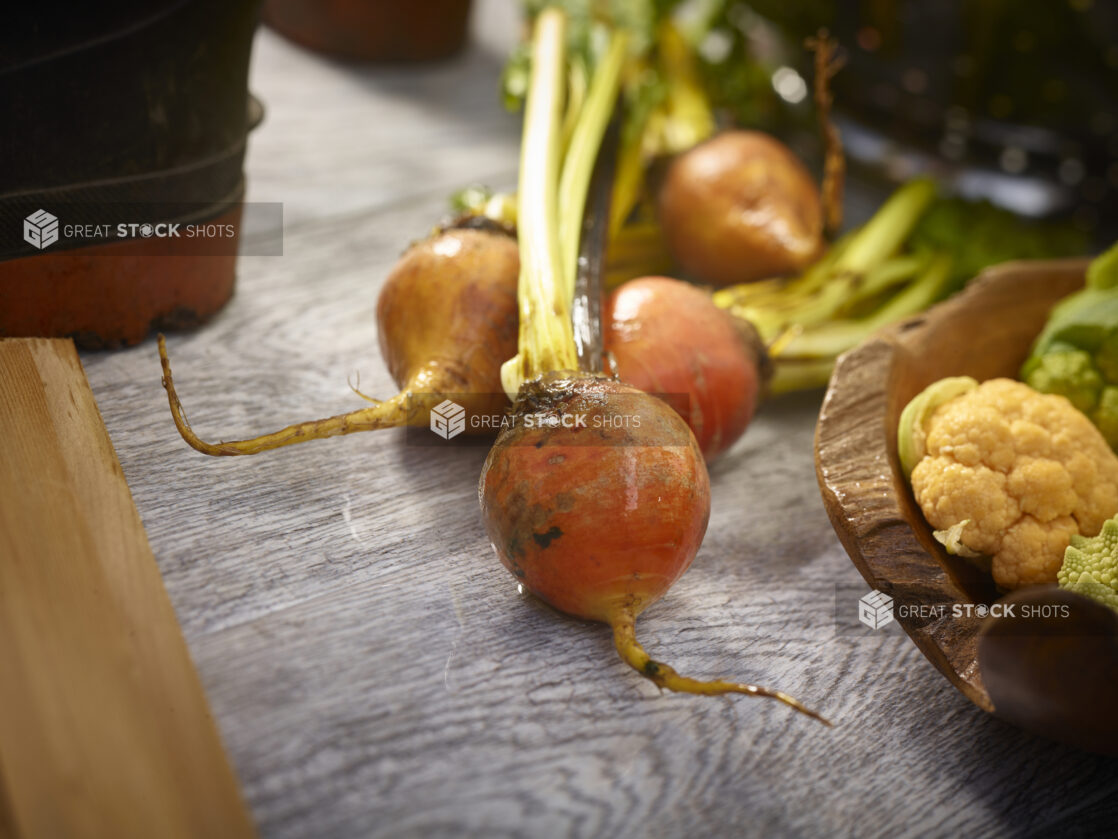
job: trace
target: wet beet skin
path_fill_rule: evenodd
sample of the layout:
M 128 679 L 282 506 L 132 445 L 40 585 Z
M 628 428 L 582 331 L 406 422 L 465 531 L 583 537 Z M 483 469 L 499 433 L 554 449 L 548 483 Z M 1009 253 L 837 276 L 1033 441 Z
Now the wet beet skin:
M 484 466 L 479 492 L 486 529 L 501 561 L 528 589 L 556 608 L 575 616 L 608 622 L 621 608 L 635 615 L 664 594 L 692 562 L 705 532 L 710 510 L 710 483 L 701 451 L 683 420 L 664 402 L 609 378 L 554 374 L 523 388 L 514 423 L 502 431 Z

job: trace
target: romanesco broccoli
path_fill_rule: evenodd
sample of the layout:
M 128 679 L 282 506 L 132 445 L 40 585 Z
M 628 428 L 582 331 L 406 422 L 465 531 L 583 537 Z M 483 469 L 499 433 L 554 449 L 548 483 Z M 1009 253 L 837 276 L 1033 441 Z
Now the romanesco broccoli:
M 1062 566 L 1058 573 L 1059 586 L 1092 598 L 1118 610 L 1118 516 L 1105 521 L 1100 533 L 1092 538 L 1073 534 L 1066 550 Z
M 1065 396 L 1080 411 L 1088 415 L 1097 408 L 1104 382 L 1091 354 L 1082 350 L 1069 349 L 1051 351 L 1035 359 L 1024 379 L 1028 385 L 1040 392 Z

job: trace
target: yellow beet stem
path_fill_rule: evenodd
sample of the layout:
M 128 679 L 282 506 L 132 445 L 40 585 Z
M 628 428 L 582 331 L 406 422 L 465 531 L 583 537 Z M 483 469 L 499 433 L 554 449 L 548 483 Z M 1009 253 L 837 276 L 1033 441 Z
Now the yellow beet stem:
M 638 131 L 626 131 L 623 135 L 619 151 L 611 200 L 610 225 L 610 237 L 611 245 L 624 233 L 625 225 L 640 197 L 644 176 L 645 162 L 642 152 L 642 134 Z
M 627 51 L 628 37 L 626 33 L 618 31 L 613 34 L 606 56 L 596 71 L 583 108 L 575 125 L 560 177 L 558 189 L 559 233 L 563 254 L 563 271 L 566 297 L 573 300 L 581 229 L 590 180 L 599 149 L 618 94 L 621 72 Z
M 919 220 L 936 196 L 936 187 L 934 182 L 927 178 L 915 178 L 907 182 L 893 193 L 868 222 L 853 235 L 846 249 L 835 262 L 832 270 L 834 274 L 850 273 L 861 274 L 874 267 L 895 254 L 909 236 Z
M 560 159 L 564 156 L 572 143 L 579 114 L 587 97 L 588 81 L 587 67 L 581 57 L 573 57 L 568 63 L 565 109 L 560 136 Z
M 832 270 L 837 259 L 844 253 L 850 242 L 851 233 L 835 241 L 820 259 L 795 278 L 774 278 L 730 286 L 717 291 L 712 295 L 715 304 L 738 315 L 748 307 L 762 308 L 775 311 L 792 311 L 805 304 L 824 290 L 833 279 Z
M 175 388 L 164 336 L 158 336 L 159 353 L 163 372 L 162 383 L 167 392 L 172 417 L 180 434 L 189 445 L 201 453 L 213 456 L 250 455 L 310 440 L 338 436 L 358 432 L 405 426 L 411 421 L 426 421 L 427 414 L 406 394 L 402 393 L 375 405 L 332 417 L 298 423 L 279 430 L 250 439 L 216 443 L 208 443 L 200 439 L 190 426 Z
M 604 284 L 607 290 L 612 290 L 626 281 L 640 277 L 653 276 L 670 276 L 675 267 L 664 242 L 662 230 L 657 222 L 641 221 L 626 225 L 609 242 L 604 273 Z M 613 195 L 617 194 L 615 181 Z
M 638 641 L 635 634 L 635 616 L 623 610 L 612 616 L 609 622 L 614 634 L 614 644 L 621 658 L 632 668 L 658 686 L 677 692 L 705 695 L 720 695 L 734 693 L 775 699 L 802 713 L 827 725 L 832 725 L 827 719 L 787 694 L 758 686 L 721 680 L 703 681 L 683 676 L 669 666 L 651 658 Z
M 705 91 L 694 51 L 676 23 L 669 18 L 660 23 L 657 33 L 657 48 L 659 55 L 661 75 L 666 84 L 664 99 L 657 110 L 663 115 L 656 138 L 645 137 L 645 158 L 682 153 L 704 141 L 714 134 L 716 127 L 712 107 Z
M 514 398 L 522 383 L 549 371 L 577 369 L 577 357 L 570 315 L 570 303 L 563 278 L 563 262 L 559 236 L 559 209 L 557 200 L 564 82 L 565 16 L 558 8 L 547 8 L 537 16 L 533 41 L 531 78 L 526 100 L 518 182 L 518 239 L 521 263 L 518 285 L 519 324 L 518 354 L 502 366 L 501 379 L 505 390 Z

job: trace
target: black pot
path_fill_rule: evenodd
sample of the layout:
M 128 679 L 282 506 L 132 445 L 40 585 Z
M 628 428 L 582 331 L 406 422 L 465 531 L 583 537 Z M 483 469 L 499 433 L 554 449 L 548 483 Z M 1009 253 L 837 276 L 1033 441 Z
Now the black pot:
M 232 294 L 235 242 L 203 258 L 182 245 L 170 252 L 150 242 L 142 248 L 129 245 L 130 235 L 102 241 L 64 233 L 78 225 L 135 221 L 175 223 L 240 220 L 246 136 L 253 124 L 247 78 L 252 38 L 258 15 L 259 0 L 103 0 L 97 3 L 20 3 L 7 10 L 0 34 L 0 106 L 5 114 L 0 139 L 0 334 L 72 334 L 92 345 L 137 342 L 154 326 L 191 324 L 211 316 Z M 41 210 L 64 221 L 49 248 L 22 235 L 26 218 Z

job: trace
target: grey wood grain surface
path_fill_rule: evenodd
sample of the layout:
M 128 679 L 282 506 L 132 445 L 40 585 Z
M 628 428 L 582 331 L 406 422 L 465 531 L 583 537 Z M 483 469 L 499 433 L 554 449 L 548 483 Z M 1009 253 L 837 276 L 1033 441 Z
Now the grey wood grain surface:
M 180 441 L 167 410 L 153 341 L 127 351 L 82 358 L 248 801 L 265 837 L 462 836 L 670 837 L 692 835 L 1015 836 L 1111 834 L 1118 814 L 1117 764 L 1028 736 L 975 709 L 949 685 L 900 632 L 836 629 L 836 599 L 848 611 L 865 588 L 834 536 L 821 506 L 811 455 L 819 393 L 769 402 L 741 442 L 712 468 L 713 510 L 707 538 L 691 571 L 640 621 L 648 649 L 690 675 L 740 677 L 791 692 L 837 721 L 831 731 L 770 701 L 663 695 L 616 660 L 606 628 L 565 618 L 520 593 L 484 538 L 475 493 L 484 447 L 407 445 L 400 431 L 329 440 L 250 458 L 211 459 Z M 354 68 L 313 56 L 262 30 L 257 37 L 251 85 L 268 110 L 247 158 L 250 200 L 284 202 L 283 257 L 242 257 L 236 298 L 205 330 L 170 339 L 171 360 L 189 417 L 204 439 L 231 439 L 358 405 L 346 382 L 359 372 L 362 391 L 388 395 L 393 385 L 378 359 L 374 310 L 378 287 L 399 252 L 439 219 L 449 190 L 478 179 L 507 187 L 515 179 L 518 125 L 495 98 L 496 73 L 517 25 L 512 3 L 494 0 L 478 4 L 472 47 L 450 63 L 428 68 Z

